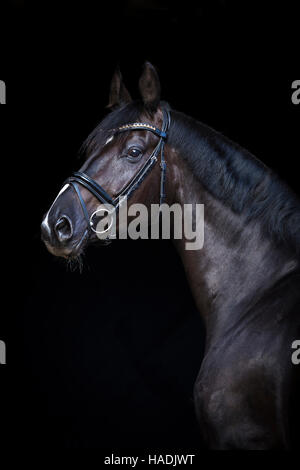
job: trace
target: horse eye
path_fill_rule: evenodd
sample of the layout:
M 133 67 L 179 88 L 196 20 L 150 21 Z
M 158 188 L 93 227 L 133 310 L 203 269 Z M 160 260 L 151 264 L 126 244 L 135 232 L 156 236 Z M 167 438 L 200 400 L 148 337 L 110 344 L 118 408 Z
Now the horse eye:
M 127 154 L 128 156 L 133 158 L 137 158 L 141 156 L 142 152 L 139 148 L 133 147 L 131 147 L 127 152 Z

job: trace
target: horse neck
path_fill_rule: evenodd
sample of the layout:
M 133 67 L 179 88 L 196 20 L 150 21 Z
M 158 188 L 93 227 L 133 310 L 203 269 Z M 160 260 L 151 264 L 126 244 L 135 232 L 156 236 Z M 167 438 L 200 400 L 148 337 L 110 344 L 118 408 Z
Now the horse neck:
M 224 327 L 224 323 L 233 315 L 242 315 L 245 310 L 262 297 L 265 291 L 273 286 L 277 281 L 298 268 L 298 262 L 296 257 L 283 248 L 279 248 L 270 238 L 265 235 L 258 219 L 247 223 L 242 215 L 234 213 L 231 209 L 212 196 L 194 176 L 183 158 L 177 153 L 175 149 L 171 149 L 168 155 L 171 166 L 169 178 L 171 185 L 169 192 L 171 196 L 169 203 L 190 204 L 204 204 L 204 244 L 202 249 L 193 251 L 186 250 L 186 238 L 173 241 L 179 252 L 197 305 L 208 327 L 212 318 L 218 318 L 220 329 Z

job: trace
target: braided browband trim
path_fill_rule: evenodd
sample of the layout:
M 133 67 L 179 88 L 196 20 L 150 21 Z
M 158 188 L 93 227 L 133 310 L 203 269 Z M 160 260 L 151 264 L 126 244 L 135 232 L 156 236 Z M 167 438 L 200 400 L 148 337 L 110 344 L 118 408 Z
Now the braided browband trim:
M 135 122 L 137 123 L 126 124 L 119 127 L 115 129 L 115 132 L 121 132 L 129 130 L 148 130 L 152 132 L 158 136 L 164 139 L 167 137 L 166 133 L 158 128 L 150 124 L 146 123 L 141 123 Z
M 134 123 L 130 124 L 127 124 L 119 127 L 118 130 L 123 130 L 133 128 L 139 128 L 141 127 L 150 129 L 154 131 L 157 131 L 157 129 L 156 127 L 146 123 Z

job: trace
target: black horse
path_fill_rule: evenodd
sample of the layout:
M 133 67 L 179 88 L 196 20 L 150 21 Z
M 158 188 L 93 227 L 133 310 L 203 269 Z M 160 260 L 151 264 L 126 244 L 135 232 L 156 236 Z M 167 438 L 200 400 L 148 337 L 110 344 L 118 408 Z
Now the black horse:
M 205 238 L 203 250 L 191 251 L 185 249 L 185 238 L 174 242 L 181 256 L 192 291 L 206 327 L 207 339 L 205 354 L 194 390 L 196 412 L 205 438 L 212 449 L 261 449 L 288 448 L 290 441 L 288 409 L 294 381 L 299 369 L 291 361 L 293 340 L 300 338 L 300 274 L 299 270 L 300 210 L 299 200 L 293 193 L 274 173 L 247 151 L 210 128 L 179 112 L 172 110 L 167 103 L 160 101 L 160 84 L 155 68 L 147 62 L 138 85 L 142 99 L 133 101 L 123 83 L 120 72 L 116 72 L 112 80 L 109 105 L 110 111 L 84 143 L 85 162 L 79 173 L 67 182 L 47 213 L 42 224 L 42 237 L 49 251 L 57 256 L 76 259 L 88 244 L 98 240 L 88 225 L 90 216 L 99 204 L 98 199 L 114 201 L 134 182 L 130 203 L 157 204 L 165 192 L 167 204 L 203 203 L 205 207 Z M 148 168 L 149 161 L 155 152 L 161 162 Z M 143 128 L 135 129 L 132 123 L 139 123 Z

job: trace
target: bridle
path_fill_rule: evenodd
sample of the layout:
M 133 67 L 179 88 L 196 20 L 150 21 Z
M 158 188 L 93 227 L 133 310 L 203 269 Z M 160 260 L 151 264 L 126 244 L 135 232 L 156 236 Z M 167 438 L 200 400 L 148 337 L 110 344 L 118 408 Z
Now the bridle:
M 109 204 L 117 211 L 123 198 L 128 198 L 136 191 L 150 171 L 151 171 L 158 160 L 160 153 L 160 166 L 161 170 L 160 191 L 160 205 L 164 202 L 165 196 L 166 164 L 164 153 L 164 147 L 171 121 L 170 114 L 168 110 L 163 109 L 163 121 L 161 130 L 150 124 L 137 122 L 129 124 L 123 125 L 113 130 L 113 135 L 133 130 L 144 130 L 152 132 L 159 137 L 159 141 L 151 154 L 145 163 L 141 168 L 120 193 L 114 199 L 94 180 L 85 173 L 78 171 L 73 173 L 65 182 L 65 184 L 70 184 L 76 192 L 79 201 L 85 218 L 87 222 L 87 227 L 90 231 L 92 226 L 89 214 L 79 188 L 79 184 L 92 193 L 102 204 Z

